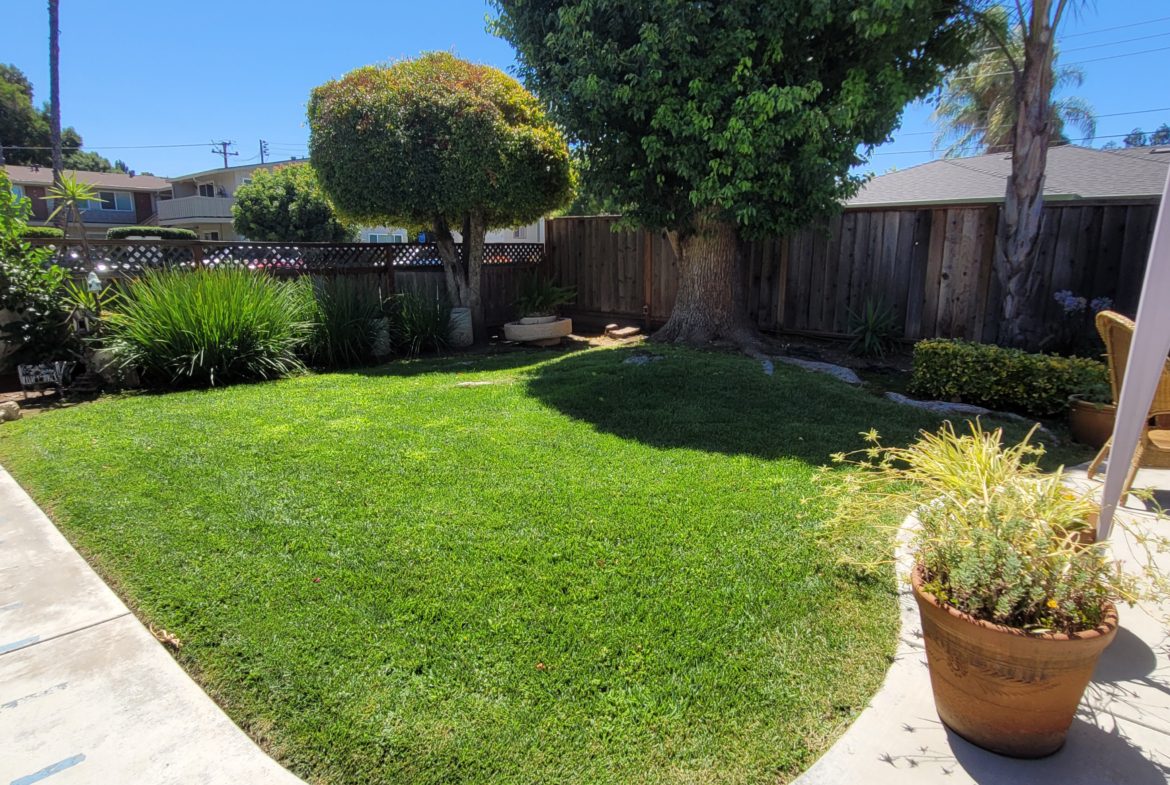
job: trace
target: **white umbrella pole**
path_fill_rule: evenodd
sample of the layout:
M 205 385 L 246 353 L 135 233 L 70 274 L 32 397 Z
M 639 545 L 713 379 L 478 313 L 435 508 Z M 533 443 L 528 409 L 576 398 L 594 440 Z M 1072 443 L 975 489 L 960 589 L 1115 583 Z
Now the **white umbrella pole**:
M 1108 538 L 1125 479 L 1137 447 L 1170 347 L 1170 177 L 1168 177 L 1160 205 L 1136 319 L 1136 325 L 1119 401 L 1103 492 L 1097 532 L 1098 542 Z

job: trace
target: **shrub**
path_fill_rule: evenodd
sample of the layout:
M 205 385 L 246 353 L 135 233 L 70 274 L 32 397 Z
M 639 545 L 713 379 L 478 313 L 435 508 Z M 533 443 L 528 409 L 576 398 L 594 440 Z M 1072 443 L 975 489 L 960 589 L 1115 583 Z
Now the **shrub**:
M 956 340 L 930 339 L 915 344 L 912 377 L 909 390 L 913 395 L 944 400 L 952 400 L 1035 416 L 1050 416 L 1066 409 L 1068 396 L 1107 382 L 1106 367 L 1102 362 L 1091 359 L 1027 353 L 1020 350 Z
M 387 312 L 390 323 L 391 339 L 397 350 L 414 357 L 425 351 L 442 352 L 450 343 L 450 321 L 451 307 L 447 300 L 441 297 L 431 297 L 417 292 L 407 292 L 396 295 L 387 301 Z
M 377 285 L 362 277 L 317 277 L 303 279 L 313 316 L 313 330 L 306 350 L 311 363 L 326 367 L 338 368 L 363 364 L 373 359 L 379 321 L 383 316 L 383 297 Z
M 548 279 L 543 277 L 538 273 L 534 272 L 521 280 L 518 297 L 515 302 L 515 307 L 519 317 L 551 316 L 556 314 L 559 306 L 573 302 L 576 296 L 575 288 L 558 286 Z
M 3 363 L 12 365 L 66 359 L 76 356 L 77 347 L 76 337 L 69 325 L 69 308 L 64 299 L 63 284 L 66 272 L 50 262 L 51 248 L 33 247 L 26 240 L 31 206 L 27 198 L 18 197 L 13 193 L 6 173 L 0 168 L 0 310 L 10 311 L 17 317 L 0 325 L 0 337 L 10 345 L 10 351 L 3 359 Z
M 979 619 L 1035 632 L 1051 631 L 1070 634 L 1097 626 L 1107 603 L 1166 597 L 1167 578 L 1156 565 L 1170 543 L 1164 538 L 1145 538 L 1133 553 L 1134 574 L 1123 571 L 1091 537 L 1097 506 L 1089 495 L 1069 489 L 1062 472 L 1044 473 L 1036 463 L 1043 450 L 1029 443 L 1029 437 L 1014 446 L 1004 446 L 1002 430 L 985 430 L 977 423 L 961 436 L 948 422 L 936 433 L 925 433 L 907 448 L 883 447 L 876 433 L 864 434 L 869 447 L 851 455 L 835 454 L 833 462 L 858 464 L 863 471 L 823 474 L 834 511 L 824 526 L 846 555 L 854 532 L 891 512 L 896 521 L 913 512 L 920 523 L 912 535 L 912 547 L 926 583 L 924 588 L 945 603 Z
M 296 164 L 271 170 L 257 169 L 252 174 L 253 182 L 238 187 L 232 209 L 235 232 L 254 240 L 288 242 L 349 242 L 356 237 L 357 227 L 340 217 L 319 184 L 315 171 L 308 164 Z
M 121 226 L 108 229 L 106 235 L 107 239 L 124 239 L 128 237 L 155 237 L 166 240 L 198 240 L 198 234 L 192 230 L 176 227 L 144 226 Z
M 25 226 L 20 235 L 25 239 L 62 239 L 64 236 L 64 231 L 58 227 L 50 226 Z
M 148 383 L 187 386 L 210 386 L 284 376 L 303 367 L 297 355 L 310 337 L 312 326 L 302 286 L 296 281 L 279 281 L 265 275 L 237 269 L 184 271 L 150 271 L 134 282 L 108 306 L 107 324 L 109 344 L 122 366 L 140 370 Z

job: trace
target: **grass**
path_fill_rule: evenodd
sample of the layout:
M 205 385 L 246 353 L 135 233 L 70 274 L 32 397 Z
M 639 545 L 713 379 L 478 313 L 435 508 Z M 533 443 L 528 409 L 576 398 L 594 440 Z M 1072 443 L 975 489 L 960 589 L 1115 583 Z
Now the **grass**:
M 857 433 L 874 426 L 897 442 L 938 421 L 819 376 L 783 366 L 767 378 L 756 363 L 740 357 L 658 348 L 664 359 L 641 366 L 624 363 L 628 349 L 404 362 L 371 371 L 320 375 L 214 390 L 110 399 L 5 425 L 0 431 L 0 459 L 145 618 L 177 634 L 184 644 L 178 656 L 236 720 L 291 769 L 313 783 L 777 783 L 799 774 L 843 730 L 879 684 L 895 646 L 896 610 L 892 579 L 865 582 L 841 570 L 814 532 L 821 512 L 812 475 L 832 452 L 860 445 Z

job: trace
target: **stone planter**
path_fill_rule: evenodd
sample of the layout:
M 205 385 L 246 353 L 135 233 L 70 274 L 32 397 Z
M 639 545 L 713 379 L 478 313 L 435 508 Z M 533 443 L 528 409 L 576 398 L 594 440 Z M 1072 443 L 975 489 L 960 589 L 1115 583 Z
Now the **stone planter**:
M 541 346 L 550 346 L 559 344 L 563 338 L 571 334 L 572 330 L 572 322 L 570 318 L 550 317 L 527 317 L 518 321 L 506 323 L 503 328 L 506 340 Z M 535 319 L 539 321 L 525 321 Z
M 450 333 L 449 337 L 451 345 L 456 348 L 465 348 L 471 346 L 474 341 L 472 318 L 470 308 L 464 307 L 455 307 L 451 309 L 449 319 Z
M 1112 434 L 1114 426 L 1116 411 L 1116 405 L 1096 403 L 1083 400 L 1076 396 L 1071 396 L 1069 400 L 1069 425 L 1071 436 L 1075 441 L 1098 449 L 1102 447 Z
M 1053 634 L 1035 635 L 1016 629 L 978 620 L 943 603 L 923 589 L 922 568 L 916 566 L 911 579 L 920 614 L 933 693 L 939 717 L 947 727 L 973 744 L 1003 755 L 1022 758 L 1040 758 L 1060 750 L 1101 652 L 1112 642 L 1117 630 L 1117 613 L 1111 604 L 1107 609 L 1104 622 L 1098 628 L 1073 635 Z

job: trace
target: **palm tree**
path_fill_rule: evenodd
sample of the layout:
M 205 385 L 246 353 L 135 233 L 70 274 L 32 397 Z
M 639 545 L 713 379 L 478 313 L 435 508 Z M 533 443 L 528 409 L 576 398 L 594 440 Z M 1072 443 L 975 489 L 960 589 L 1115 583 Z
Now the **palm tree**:
M 87 267 L 91 261 L 90 249 L 82 216 L 82 211 L 88 208 L 89 203 L 100 201 L 100 195 L 92 185 L 78 181 L 76 177 L 62 174 L 57 182 L 47 190 L 45 200 L 53 203 L 53 209 L 48 218 L 49 222 L 61 217 L 67 239 L 69 226 L 73 223 L 77 225 L 79 237 Z
M 1022 25 L 1009 26 L 1007 13 L 1003 6 L 995 6 L 984 14 L 985 25 L 981 43 L 977 45 L 978 58 L 949 76 L 942 88 L 932 118 L 940 127 L 934 141 L 935 149 L 945 148 L 945 156 L 952 157 L 967 154 L 1008 152 L 1012 149 L 1018 109 L 1012 60 L 1019 63 L 1024 61 L 1025 29 Z M 1095 136 L 1096 120 L 1092 107 L 1080 97 L 1067 97 L 1050 101 L 1049 108 L 1052 144 L 1067 144 L 1070 140 L 1065 131 L 1069 127 L 1076 128 L 1087 140 Z M 1084 71 L 1074 66 L 1057 66 L 1054 52 L 1051 65 L 1053 89 L 1081 87 L 1084 79 Z
M 63 156 L 62 151 L 60 106 L 59 41 L 59 0 L 48 0 L 49 20 L 50 106 L 50 126 L 54 183 L 60 183 Z

